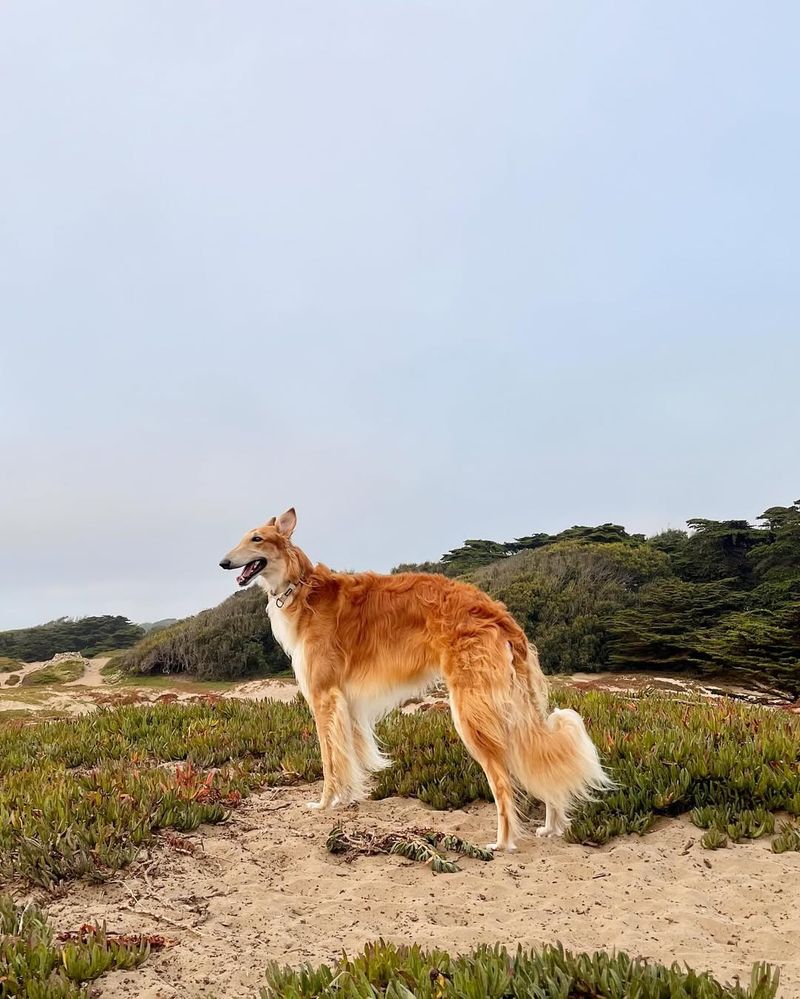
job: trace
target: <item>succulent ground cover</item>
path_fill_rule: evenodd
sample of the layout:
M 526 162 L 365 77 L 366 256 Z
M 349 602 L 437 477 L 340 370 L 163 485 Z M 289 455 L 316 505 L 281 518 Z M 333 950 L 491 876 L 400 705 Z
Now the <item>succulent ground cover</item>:
M 676 964 L 669 967 L 630 957 L 624 953 L 572 954 L 557 945 L 511 954 L 504 948 L 483 946 L 466 955 L 452 956 L 442 951 L 426 951 L 417 946 L 399 947 L 379 941 L 352 959 L 344 957 L 335 965 L 294 969 L 272 965 L 267 972 L 267 986 L 261 990 L 261 999 L 416 999 L 773 999 L 777 992 L 778 973 L 765 965 L 755 965 L 749 983 L 724 985 L 706 973 L 698 973 Z
M 121 707 L 81 718 L 25 726 L 8 722 L 0 727 L 0 878 L 47 886 L 77 877 L 100 879 L 131 861 L 139 848 L 161 829 L 191 830 L 204 822 L 219 822 L 254 788 L 314 781 L 322 775 L 313 721 L 304 703 L 220 701 L 212 704 L 163 704 Z M 580 710 L 618 787 L 579 808 L 567 837 L 573 841 L 599 845 L 620 834 L 646 832 L 659 816 L 686 813 L 700 827 L 731 840 L 769 835 L 775 830 L 775 812 L 788 814 L 775 841 L 777 851 L 800 847 L 800 719 L 790 714 L 725 701 L 690 703 L 650 695 L 634 699 L 608 693 L 561 691 L 553 700 Z M 491 797 L 482 772 L 467 756 L 445 711 L 391 715 L 379 732 L 395 764 L 376 779 L 374 797 L 413 796 L 440 810 Z

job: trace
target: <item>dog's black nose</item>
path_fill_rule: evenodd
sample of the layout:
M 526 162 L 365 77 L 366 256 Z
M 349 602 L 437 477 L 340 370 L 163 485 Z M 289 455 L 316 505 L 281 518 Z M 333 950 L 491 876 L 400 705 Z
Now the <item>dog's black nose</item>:
M 227 570 L 232 568 L 231 564 L 230 559 L 226 558 L 219 562 L 220 567 Z

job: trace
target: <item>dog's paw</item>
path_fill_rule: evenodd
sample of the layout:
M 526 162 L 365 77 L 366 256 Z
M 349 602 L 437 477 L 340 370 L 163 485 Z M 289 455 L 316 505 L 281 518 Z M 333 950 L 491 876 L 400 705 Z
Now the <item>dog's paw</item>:
M 332 810 L 342 805 L 341 799 L 337 796 L 336 796 L 327 801 L 324 799 L 317 801 L 308 802 L 306 806 L 308 809 L 315 810 Z
M 497 843 L 488 843 L 485 848 L 490 851 L 495 852 L 503 852 L 512 853 L 517 852 L 518 848 L 516 844 L 510 843 L 504 845 Z
M 552 831 L 543 826 L 536 829 L 535 835 L 540 838 L 547 838 L 553 836 L 554 834 Z

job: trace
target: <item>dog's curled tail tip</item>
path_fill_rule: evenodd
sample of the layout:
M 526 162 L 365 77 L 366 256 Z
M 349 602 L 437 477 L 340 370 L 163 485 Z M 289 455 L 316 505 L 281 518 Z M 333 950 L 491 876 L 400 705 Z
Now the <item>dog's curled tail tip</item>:
M 592 800 L 597 793 L 610 791 L 618 787 L 617 783 L 603 767 L 596 747 L 588 733 L 583 719 L 579 713 L 570 708 L 556 709 L 551 711 L 547 719 L 547 725 L 553 732 L 560 732 L 569 737 L 573 747 L 577 772 L 580 776 L 580 786 L 574 789 L 573 794 L 576 799 Z

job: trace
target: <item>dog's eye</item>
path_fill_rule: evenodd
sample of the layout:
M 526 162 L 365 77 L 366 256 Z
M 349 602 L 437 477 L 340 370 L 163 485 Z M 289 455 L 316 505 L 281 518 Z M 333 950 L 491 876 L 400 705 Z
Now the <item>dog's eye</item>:
M 251 539 L 251 541 L 257 543 L 263 541 L 263 537 L 256 535 L 254 535 Z

